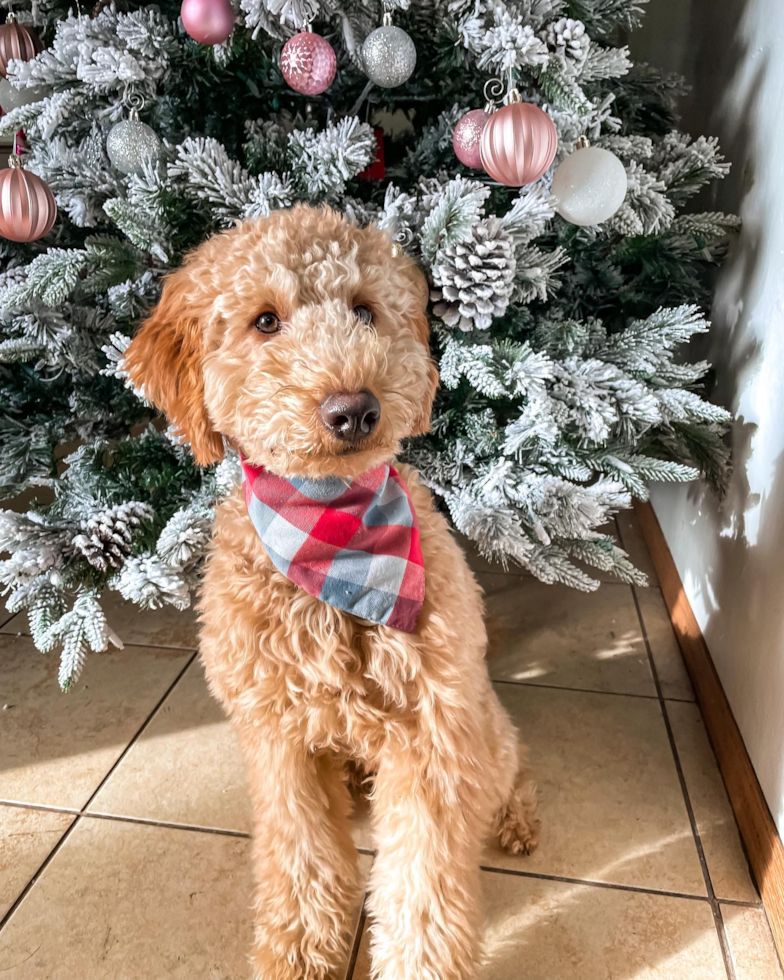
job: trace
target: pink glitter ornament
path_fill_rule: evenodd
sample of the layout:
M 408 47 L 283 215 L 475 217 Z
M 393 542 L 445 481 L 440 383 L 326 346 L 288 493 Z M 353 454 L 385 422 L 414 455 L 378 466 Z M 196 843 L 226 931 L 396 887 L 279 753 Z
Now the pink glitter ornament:
M 483 109 L 475 109 L 470 111 L 458 121 L 453 134 L 453 146 L 455 154 L 462 164 L 475 169 L 482 169 L 480 150 L 481 135 L 487 121 L 490 117 L 490 113 Z
M 321 94 L 331 85 L 336 73 L 337 63 L 335 53 L 329 42 L 319 35 L 306 30 L 293 35 L 286 43 L 281 52 L 281 70 L 286 83 L 296 91 L 309 96 Z
M 493 114 L 484 127 L 480 142 L 481 163 L 490 177 L 507 186 L 519 187 L 536 181 L 545 173 L 555 157 L 558 143 L 556 128 L 550 117 L 541 109 L 531 104 L 521 102 L 518 90 L 512 90 L 508 104 Z
M 225 42 L 231 34 L 237 17 L 229 0 L 183 0 L 180 13 L 181 18 L 186 31 L 193 39 L 204 45 L 216 45 Z

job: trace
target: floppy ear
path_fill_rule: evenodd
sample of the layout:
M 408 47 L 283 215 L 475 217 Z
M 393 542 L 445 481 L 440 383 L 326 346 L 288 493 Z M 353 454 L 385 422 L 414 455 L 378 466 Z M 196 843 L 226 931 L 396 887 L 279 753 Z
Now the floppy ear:
M 144 386 L 145 397 L 164 412 L 182 435 L 190 442 L 197 464 L 206 465 L 222 460 L 224 454 L 222 437 L 214 430 L 205 406 L 202 367 L 204 352 L 202 317 L 206 312 L 206 300 L 199 293 L 194 265 L 198 252 L 186 261 L 184 266 L 166 279 L 160 301 L 150 314 L 125 352 L 124 365 L 136 387 Z
M 427 350 L 429 355 L 430 350 L 429 341 L 430 329 L 426 311 L 429 298 L 429 288 L 425 275 L 411 262 L 407 269 L 407 277 L 411 280 L 418 302 L 418 308 L 415 314 L 413 326 L 416 334 Z M 412 435 L 423 435 L 430 431 L 430 419 L 433 403 L 440 380 L 437 366 L 431 357 L 429 364 L 428 391 L 421 407 L 421 411 L 414 423 Z

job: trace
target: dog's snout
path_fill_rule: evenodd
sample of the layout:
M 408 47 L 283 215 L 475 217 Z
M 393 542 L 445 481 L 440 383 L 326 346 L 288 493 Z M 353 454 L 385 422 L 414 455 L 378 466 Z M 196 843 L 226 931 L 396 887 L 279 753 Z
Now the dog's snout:
M 327 397 L 320 406 L 320 415 L 324 425 L 335 437 L 348 442 L 359 441 L 373 432 L 377 425 L 381 414 L 381 407 L 376 397 L 368 389 L 357 392 L 338 392 Z

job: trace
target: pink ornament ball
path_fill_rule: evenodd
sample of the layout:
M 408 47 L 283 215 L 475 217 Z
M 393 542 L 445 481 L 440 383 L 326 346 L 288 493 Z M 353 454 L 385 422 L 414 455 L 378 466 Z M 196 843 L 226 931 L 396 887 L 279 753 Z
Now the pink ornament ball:
M 556 128 L 550 117 L 538 107 L 528 103 L 513 101 L 494 113 L 487 122 L 483 130 L 480 143 L 481 164 L 490 177 L 507 186 L 520 187 L 538 180 L 550 166 L 556 154 L 558 142 Z
M 15 242 L 33 242 L 45 236 L 53 227 L 57 214 L 57 206 L 52 192 L 46 183 L 36 175 L 23 169 L 16 160 L 8 168 L 0 171 L 0 236 Z
M 18 23 L 14 14 L 10 12 L 5 23 L 0 26 L 0 76 L 6 78 L 8 62 L 13 59 L 24 61 L 28 61 L 34 58 L 44 48 L 34 28 Z
M 483 109 L 475 109 L 470 111 L 459 120 L 455 128 L 453 136 L 453 146 L 455 154 L 461 163 L 473 169 L 482 169 L 480 146 L 481 137 L 486 123 L 491 116 Z
M 285 44 L 281 53 L 281 70 L 287 84 L 296 91 L 309 96 L 321 94 L 331 85 L 336 73 L 337 64 L 335 52 L 329 43 L 321 36 L 308 31 L 303 31 L 292 36 Z
M 236 16 L 233 8 L 229 0 L 183 0 L 180 13 L 183 24 L 188 34 L 195 40 L 204 45 L 216 45 L 225 42 L 229 37 L 234 27 Z

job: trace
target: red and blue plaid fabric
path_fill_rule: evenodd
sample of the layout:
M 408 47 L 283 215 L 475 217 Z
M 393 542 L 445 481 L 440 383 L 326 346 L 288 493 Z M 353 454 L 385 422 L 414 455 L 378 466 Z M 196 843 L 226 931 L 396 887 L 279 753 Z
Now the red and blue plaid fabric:
M 393 467 L 383 464 L 348 482 L 338 478 L 312 479 L 279 477 L 260 467 L 253 467 L 243 460 L 243 489 L 249 515 L 271 561 L 289 579 L 310 594 L 347 613 L 406 632 L 414 632 L 424 598 L 425 578 L 418 526 L 408 488 Z

